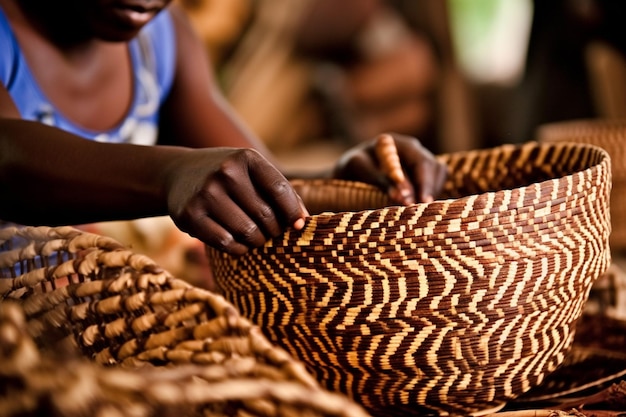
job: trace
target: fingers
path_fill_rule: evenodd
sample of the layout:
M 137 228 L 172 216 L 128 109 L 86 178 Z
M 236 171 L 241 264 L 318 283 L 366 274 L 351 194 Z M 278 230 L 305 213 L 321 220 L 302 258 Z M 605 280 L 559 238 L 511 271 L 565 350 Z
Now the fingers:
M 376 158 L 381 170 L 390 181 L 389 195 L 392 202 L 404 205 L 409 205 L 415 203 L 414 188 L 405 175 L 393 136 L 389 134 L 381 134 L 376 139 L 374 147 Z
M 441 194 L 447 177 L 447 166 L 439 162 L 433 157 L 428 157 L 421 162 L 423 163 L 413 165 L 412 173 L 413 179 L 413 183 L 416 184 L 416 192 L 420 201 L 425 202 L 432 202 Z
M 435 182 L 435 178 L 433 174 L 433 167 L 429 164 L 424 163 L 420 165 L 415 166 L 412 177 L 415 184 L 417 184 L 416 189 L 416 194 L 418 197 L 419 201 L 428 203 L 434 201 L 436 193 L 435 190 L 436 186 Z
M 251 166 L 250 175 L 241 176 L 237 182 L 228 184 L 219 202 L 221 206 L 219 210 L 208 210 L 212 218 L 221 229 L 213 228 L 212 233 L 215 237 L 217 246 L 232 253 L 242 253 L 242 245 L 246 250 L 262 246 L 269 238 L 279 236 L 289 226 L 300 229 L 304 226 L 305 218 L 308 214 L 300 198 L 285 178 L 279 172 L 267 167 L 258 170 Z
M 305 218 L 309 215 L 300 198 L 287 180 L 278 170 L 259 154 L 250 150 L 230 151 L 213 150 L 213 157 L 216 161 L 202 177 L 201 173 L 207 166 L 201 158 L 195 168 L 186 171 L 190 179 L 180 181 L 180 186 L 172 189 L 183 190 L 173 199 L 173 218 L 179 227 L 208 245 L 233 254 L 242 254 L 252 248 L 262 246 L 269 238 L 278 236 L 289 226 L 299 229 L 305 226 Z M 190 186 L 194 182 L 198 183 L 194 186 Z
M 435 175 L 434 185 L 432 194 L 433 198 L 438 197 L 442 194 L 446 181 L 448 177 L 448 166 L 445 164 L 437 161 Z
M 394 145 L 391 159 L 389 153 L 389 146 L 380 147 L 381 142 L 388 142 L 384 139 L 390 138 L 394 140 L 390 135 L 381 135 L 375 139 L 353 148 L 344 154 L 337 165 L 334 174 L 335 178 L 363 182 L 376 186 L 386 191 L 392 204 L 408 205 L 415 203 L 415 196 L 412 184 L 404 178 L 404 174 L 399 160 L 395 161 L 398 153 Z
M 415 188 L 415 192 L 416 200 L 422 202 L 432 202 L 438 197 L 442 190 L 447 176 L 447 166 L 441 163 L 425 148 L 421 144 L 417 139 L 412 137 L 399 135 L 394 135 L 402 164 Z
M 266 166 L 256 164 L 249 166 L 249 176 L 252 188 L 256 191 L 255 195 L 256 199 L 253 201 L 242 202 L 242 205 L 248 207 L 248 211 L 258 211 L 258 204 L 265 204 L 264 210 L 273 213 L 272 219 L 284 219 L 284 222 L 279 222 L 278 227 L 274 227 L 272 236 L 276 236 L 282 232 L 283 226 L 290 226 L 300 230 L 304 225 L 305 218 L 310 215 L 300 197 L 293 188 L 287 179 L 274 166 L 270 169 Z
M 198 210 L 198 214 L 193 222 L 194 225 L 192 235 L 200 240 L 207 245 L 224 252 L 234 255 L 241 255 L 245 253 L 250 249 L 249 245 L 238 242 L 234 237 L 227 229 L 205 214 L 202 210 Z
M 184 212 L 179 216 L 177 224 L 183 229 L 206 244 L 219 250 L 234 254 L 243 254 L 251 248 L 263 245 L 267 239 L 258 224 L 231 198 L 222 183 L 214 182 L 209 184 L 196 195 L 192 203 L 186 207 Z
M 269 238 L 278 236 L 283 232 L 286 226 L 292 226 L 298 229 L 304 226 L 305 216 L 301 211 L 301 203 L 299 198 L 283 204 L 293 204 L 297 209 L 294 214 L 282 214 L 290 212 L 289 208 L 281 208 L 275 209 L 255 191 L 251 182 L 246 185 L 239 183 L 237 191 L 248 190 L 244 193 L 233 193 L 234 190 L 220 189 L 213 187 L 211 191 L 206 193 L 197 205 L 189 214 L 187 224 L 192 224 L 194 236 L 211 246 L 223 251 L 233 254 L 242 254 L 253 248 L 262 246 Z
M 387 191 L 392 203 L 406 205 L 418 202 L 430 202 L 439 196 L 447 176 L 447 167 L 436 159 L 416 138 L 397 134 L 383 134 L 373 140 L 351 149 L 341 158 L 335 170 L 335 178 L 366 182 Z M 389 158 L 388 151 L 392 146 L 383 149 L 386 141 L 381 139 L 388 139 L 393 137 L 393 158 Z M 400 166 L 393 159 L 399 158 Z M 407 181 L 399 181 L 404 177 Z
M 378 187 L 385 190 L 390 187 L 390 181 L 385 174 L 379 167 L 373 151 L 367 146 L 358 146 L 348 151 L 344 154 L 335 168 L 334 177 L 340 179 L 364 182 Z

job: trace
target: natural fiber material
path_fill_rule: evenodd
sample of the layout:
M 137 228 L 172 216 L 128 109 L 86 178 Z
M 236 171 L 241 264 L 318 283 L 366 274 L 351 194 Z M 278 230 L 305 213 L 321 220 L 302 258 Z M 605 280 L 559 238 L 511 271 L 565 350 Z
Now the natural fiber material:
M 260 326 L 268 337 L 305 362 L 312 373 L 330 389 L 347 393 L 376 415 L 480 414 L 498 407 L 538 384 L 563 361 L 592 283 L 608 268 L 610 164 L 607 152 L 592 146 L 569 144 L 542 145 L 533 142 L 519 147 L 509 146 L 440 156 L 450 169 L 444 199 L 405 207 L 384 206 L 367 210 L 376 191 L 362 184 L 335 182 L 320 183 L 294 182 L 309 207 L 340 200 L 344 209 L 351 204 L 352 210 L 311 215 L 302 231 L 291 230 L 243 256 L 233 257 L 208 249 L 218 288 L 244 315 Z M 345 201 L 340 195 L 351 195 L 354 201 Z M 385 197 L 378 191 L 379 204 Z
M 544 142 L 563 142 L 586 143 L 601 147 L 607 151 L 611 158 L 612 165 L 613 185 L 611 200 L 612 232 L 610 238 L 611 250 L 623 256 L 626 252 L 626 119 L 582 119 L 550 123 L 539 126 L 536 134 L 537 140 Z
M 581 347 L 574 344 L 572 349 L 568 352 L 563 363 L 556 371 L 549 375 L 541 385 L 531 390 L 515 400 L 514 405 L 518 408 L 528 408 L 532 403 L 544 405 L 544 407 L 557 405 L 561 403 L 570 403 L 577 399 L 580 405 L 585 403 L 584 398 L 591 396 L 613 384 L 626 376 L 626 353 L 614 351 Z
M 283 350 L 271 344 L 254 325 L 239 315 L 235 308 L 220 296 L 192 286 L 173 277 L 145 256 L 136 254 L 111 239 L 79 231 L 69 227 L 57 228 L 39 227 L 11 228 L 0 230 L 0 359 L 0 385 L 8 388 L 0 390 L 0 415 L 115 416 L 199 415 L 210 416 L 365 416 L 366 412 L 346 398 L 323 390 L 302 365 Z M 93 360 L 76 359 L 76 351 Z

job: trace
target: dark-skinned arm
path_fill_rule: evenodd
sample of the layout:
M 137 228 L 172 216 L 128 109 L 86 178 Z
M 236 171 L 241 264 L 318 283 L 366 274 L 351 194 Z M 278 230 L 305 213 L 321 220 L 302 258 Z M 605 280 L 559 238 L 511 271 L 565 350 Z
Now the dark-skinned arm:
M 169 214 L 182 229 L 212 246 L 236 254 L 263 244 L 269 236 L 278 235 L 287 226 L 301 227 L 307 214 L 298 197 L 282 174 L 255 150 L 222 147 L 196 150 L 180 147 L 107 144 L 90 141 L 39 123 L 21 120 L 5 88 L 0 86 L 0 213 L 1 220 L 34 225 L 67 225 L 109 220 L 129 219 Z
M 260 140 L 248 130 L 223 97 L 216 84 L 211 67 L 203 45 L 194 33 L 183 12 L 176 8 L 172 7 L 177 36 L 177 75 L 169 98 L 163 110 L 163 123 L 161 140 L 165 143 L 175 143 L 193 147 L 224 146 L 247 147 L 257 149 L 267 158 L 276 164 L 271 154 Z M 446 167 L 439 163 L 429 151 L 415 138 L 392 133 L 407 178 L 413 183 L 416 201 L 430 201 L 439 194 L 446 176 Z M 367 182 L 393 192 L 393 185 L 382 169 L 375 152 L 376 142 L 375 138 L 349 150 L 339 160 L 333 170 L 307 174 L 308 177 L 327 178 L 332 177 Z M 301 176 L 297 173 L 282 172 L 289 178 Z M 407 204 L 405 200 L 397 200 L 397 204 Z
M 215 80 L 213 69 L 204 46 L 193 30 L 184 12 L 173 4 L 170 8 L 175 28 L 177 49 L 175 78 L 167 100 L 161 110 L 160 143 L 178 145 L 195 148 L 222 146 L 256 149 L 269 159 L 273 158 L 271 153 L 233 110 L 223 96 Z

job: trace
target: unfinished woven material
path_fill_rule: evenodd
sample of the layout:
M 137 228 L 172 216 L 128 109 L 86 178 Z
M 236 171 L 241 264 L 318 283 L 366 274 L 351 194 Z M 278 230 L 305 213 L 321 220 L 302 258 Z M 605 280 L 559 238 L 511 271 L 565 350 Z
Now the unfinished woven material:
M 626 119 L 583 119 L 551 123 L 539 126 L 536 134 L 537 140 L 544 142 L 564 142 L 587 143 L 604 148 L 611 157 L 612 167 L 612 181 L 613 185 L 611 199 L 612 232 L 610 238 L 611 250 L 623 256 L 626 252 Z
M 440 156 L 450 171 L 443 200 L 403 207 L 362 208 L 371 202 L 370 192 L 353 194 L 354 198 L 365 194 L 364 201 L 353 201 L 354 211 L 319 213 L 309 218 L 303 231 L 292 230 L 243 256 L 234 257 L 212 250 L 208 251 L 219 290 L 270 337 L 306 363 L 310 371 L 331 390 L 346 392 L 375 415 L 484 414 L 536 386 L 563 361 L 592 283 L 608 268 L 610 164 L 606 151 L 589 145 L 531 143 L 518 147 L 510 146 Z M 315 197 L 330 199 L 366 186 L 343 182 L 329 182 L 325 194 L 314 193 Z M 319 183 L 297 182 L 306 202 Z
M 146 257 L 132 252 L 114 240 L 68 228 L 29 227 L 0 229 L 0 305 L 1 385 L 10 389 L 0 390 L 0 415 L 117 416 L 197 415 L 212 416 L 365 416 L 363 409 L 343 396 L 323 390 L 302 365 L 282 349 L 271 344 L 254 325 L 239 315 L 234 307 L 220 296 L 178 280 Z

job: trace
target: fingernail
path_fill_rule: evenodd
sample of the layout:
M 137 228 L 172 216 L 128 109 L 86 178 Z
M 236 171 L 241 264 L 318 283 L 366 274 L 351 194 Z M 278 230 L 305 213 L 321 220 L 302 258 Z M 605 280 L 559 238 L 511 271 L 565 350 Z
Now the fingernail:
M 302 218 L 301 218 L 297 220 L 296 221 L 293 226 L 296 230 L 300 230 L 304 227 L 305 223 L 305 220 Z

